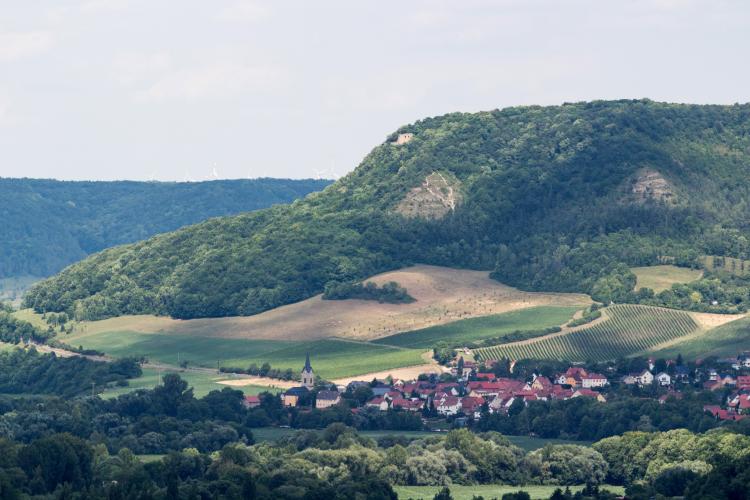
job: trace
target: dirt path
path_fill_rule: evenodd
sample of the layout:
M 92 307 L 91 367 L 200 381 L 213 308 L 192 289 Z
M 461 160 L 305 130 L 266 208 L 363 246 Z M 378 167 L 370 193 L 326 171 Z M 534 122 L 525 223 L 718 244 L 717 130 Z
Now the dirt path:
M 242 375 L 240 378 L 231 379 L 216 381 L 220 384 L 232 387 L 243 387 L 253 385 L 273 388 L 286 389 L 301 385 L 296 381 L 290 381 L 274 379 L 265 377 L 249 376 Z

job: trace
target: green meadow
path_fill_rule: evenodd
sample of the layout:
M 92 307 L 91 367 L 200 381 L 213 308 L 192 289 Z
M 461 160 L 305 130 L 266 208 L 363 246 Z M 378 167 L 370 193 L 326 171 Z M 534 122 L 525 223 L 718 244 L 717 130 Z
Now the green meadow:
M 500 499 L 504 494 L 522 491 L 527 492 L 532 499 L 548 499 L 558 487 L 565 490 L 565 486 L 543 486 L 533 485 L 519 486 L 497 485 L 474 485 L 470 486 L 452 485 L 448 487 L 454 500 L 471 500 L 476 496 L 480 496 L 487 500 Z M 436 486 L 393 486 L 399 499 L 430 500 L 443 488 Z M 624 494 L 624 487 L 604 485 L 600 489 L 606 489 L 620 495 Z M 571 492 L 577 492 L 585 486 L 571 486 Z
M 675 357 L 679 354 L 689 359 L 702 358 L 709 356 L 735 356 L 740 352 L 750 349 L 750 317 L 745 317 L 722 325 L 707 331 L 701 331 L 686 337 L 682 340 L 674 343 L 669 347 L 655 352 L 654 355 L 660 357 Z
M 287 341 L 211 338 L 187 335 L 165 334 L 148 334 L 124 331 L 111 331 L 79 338 L 73 342 L 89 349 L 96 349 L 114 357 L 145 356 L 148 360 L 177 366 L 184 361 L 189 365 L 214 368 L 218 366 L 247 368 L 252 362 L 259 366 L 266 362 L 275 368 L 283 369 L 290 368 L 297 372 L 302 368 L 306 353 L 310 353 L 314 369 L 319 376 L 330 379 L 352 376 L 423 363 L 421 350 L 396 348 L 388 346 L 332 339 L 309 341 Z
M 655 266 L 635 267 L 630 269 L 637 277 L 636 289 L 649 288 L 658 293 L 663 290 L 670 289 L 673 284 L 678 283 L 688 283 L 697 280 L 702 276 L 703 272 L 698 270 L 670 265 L 657 265 Z
M 120 395 L 140 389 L 152 389 L 160 383 L 162 377 L 168 373 L 176 373 L 188 383 L 193 389 L 196 397 L 202 397 L 214 390 L 220 390 L 228 386 L 218 382 L 230 378 L 227 374 L 218 374 L 183 371 L 178 371 L 160 370 L 145 368 L 141 377 L 129 380 L 129 385 L 126 387 L 114 387 L 108 388 L 101 393 L 102 397 L 107 399 L 116 397 Z M 246 395 L 256 395 L 264 391 L 277 392 L 281 390 L 262 386 L 254 386 L 231 387 L 234 389 L 240 390 Z
M 517 330 L 533 330 L 562 325 L 570 320 L 580 307 L 546 306 L 539 306 L 505 313 L 461 320 L 450 323 L 393 335 L 374 341 L 375 343 L 409 348 L 418 348 L 427 349 L 432 347 L 438 342 L 443 341 L 451 343 L 467 342 L 501 336 Z

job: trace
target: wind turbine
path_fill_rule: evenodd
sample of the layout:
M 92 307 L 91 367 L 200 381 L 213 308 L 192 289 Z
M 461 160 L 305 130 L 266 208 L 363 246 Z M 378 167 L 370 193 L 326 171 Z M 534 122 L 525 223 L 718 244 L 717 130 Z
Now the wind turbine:
M 219 179 L 219 176 L 217 170 L 216 163 L 214 163 L 212 169 L 211 173 L 208 178 L 211 179 L 215 180 Z

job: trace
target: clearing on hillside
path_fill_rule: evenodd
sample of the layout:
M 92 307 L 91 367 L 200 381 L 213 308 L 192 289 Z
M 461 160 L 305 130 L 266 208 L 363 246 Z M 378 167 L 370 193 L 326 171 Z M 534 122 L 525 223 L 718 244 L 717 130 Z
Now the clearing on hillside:
M 427 176 L 421 185 L 412 189 L 396 207 L 396 212 L 408 218 L 440 219 L 451 212 L 455 211 L 456 207 L 462 202 L 462 196 L 460 190 L 460 181 L 450 173 L 434 172 Z
M 698 270 L 670 265 L 658 265 L 654 266 L 636 267 L 630 269 L 637 276 L 636 290 L 643 288 L 649 288 L 658 293 L 663 290 L 670 289 L 673 284 L 678 283 L 688 283 L 698 279 L 703 275 L 702 271 Z
M 542 305 L 585 307 L 591 303 L 590 297 L 582 294 L 523 292 L 490 279 L 487 272 L 463 270 L 434 266 L 420 265 L 375 276 L 369 280 L 381 285 L 390 281 L 396 281 L 418 300 L 409 304 L 390 304 L 364 300 L 324 300 L 319 296 L 271 310 L 254 316 L 183 320 L 152 316 L 128 316 L 80 324 L 65 341 L 75 345 L 85 338 L 108 332 L 166 333 L 216 338 L 291 340 L 309 340 L 334 337 L 367 340 L 452 322 L 462 319 L 502 313 Z
M 431 348 L 441 341 L 453 344 L 475 341 L 504 335 L 514 331 L 523 330 L 535 330 L 562 325 L 570 320 L 579 307 L 540 306 L 496 315 L 467 319 L 419 330 L 397 334 L 379 339 L 373 342 L 380 344 L 414 348 Z
M 481 359 L 555 359 L 573 361 L 604 361 L 648 352 L 656 346 L 690 334 L 699 330 L 699 326 L 689 312 L 637 305 L 613 305 L 603 311 L 608 318 L 595 325 L 561 334 L 554 334 L 525 341 L 479 349 L 474 352 Z

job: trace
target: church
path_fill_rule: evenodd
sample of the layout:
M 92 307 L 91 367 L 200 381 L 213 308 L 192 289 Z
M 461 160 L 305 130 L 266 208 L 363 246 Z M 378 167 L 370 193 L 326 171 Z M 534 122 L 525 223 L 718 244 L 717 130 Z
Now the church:
M 298 387 L 293 387 L 284 392 L 281 396 L 282 401 L 285 406 L 298 406 L 300 399 L 305 397 L 314 386 L 315 377 L 314 372 L 311 366 L 309 353 L 307 352 L 305 364 L 301 372 L 301 385 Z

